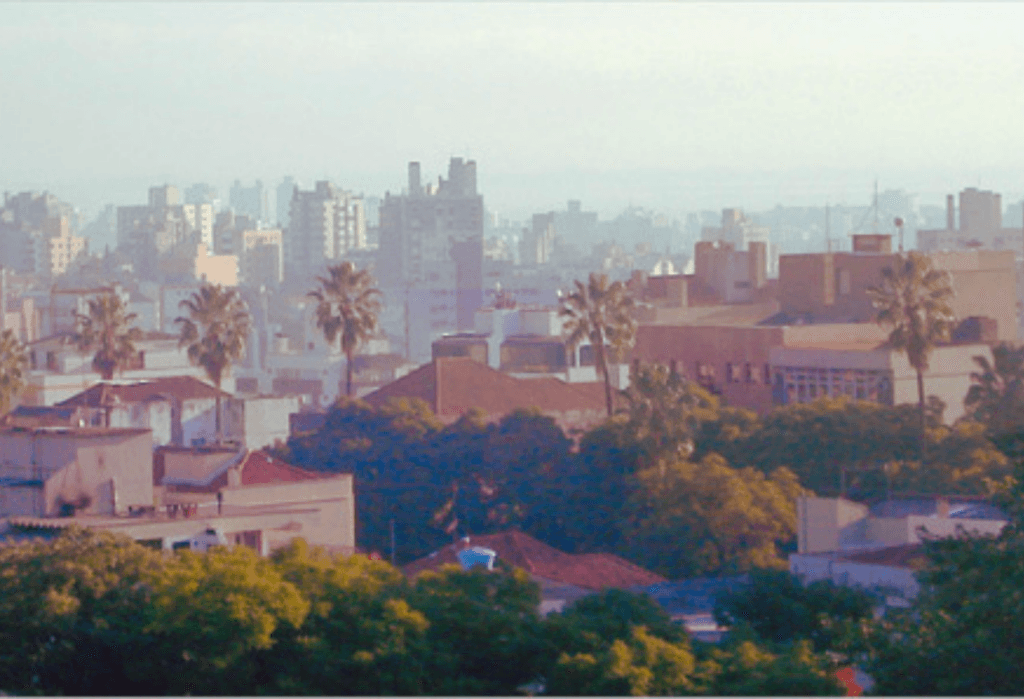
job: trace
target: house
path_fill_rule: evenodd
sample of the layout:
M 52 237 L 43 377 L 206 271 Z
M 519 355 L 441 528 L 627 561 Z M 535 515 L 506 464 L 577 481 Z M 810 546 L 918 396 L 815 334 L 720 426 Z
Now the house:
M 155 548 L 170 549 L 185 547 L 203 551 L 213 543 L 250 546 L 264 555 L 298 537 L 336 553 L 354 553 L 354 502 L 351 474 L 321 474 L 298 469 L 263 452 L 221 447 L 196 448 L 162 447 L 153 455 L 147 431 L 88 428 L 73 433 L 66 430 L 38 436 L 36 467 L 4 463 L 0 485 L 0 513 L 8 517 L 6 527 L 25 534 L 51 532 L 74 525 L 123 534 Z M 0 446 L 19 445 L 0 432 Z M 63 469 L 54 468 L 63 461 L 55 455 L 65 454 Z M 18 453 L 31 454 L 31 449 L 22 445 Z
M 807 583 L 828 578 L 837 584 L 860 587 L 883 595 L 887 606 L 907 606 L 920 589 L 914 574 L 926 564 L 922 542 L 931 538 L 945 538 L 963 535 L 997 536 L 1008 523 L 1008 515 L 979 497 L 937 497 L 888 500 L 869 506 L 842 498 L 808 497 L 800 497 L 797 502 L 798 528 L 798 551 L 789 556 L 790 571 Z
M 21 396 L 21 404 L 42 406 L 57 404 L 90 387 L 99 377 L 91 365 L 93 354 L 79 351 L 73 341 L 71 331 L 65 330 L 28 344 L 29 367 L 25 379 L 26 385 Z M 179 336 L 157 332 L 144 332 L 141 340 L 135 343 L 138 354 L 117 377 L 118 382 L 143 381 L 172 376 L 191 376 L 201 380 L 205 378 L 204 370 L 189 361 L 186 349 L 179 346 Z M 233 390 L 233 380 L 226 378 L 224 388 Z
M 390 398 L 418 398 L 424 401 L 443 422 L 453 422 L 473 407 L 482 409 L 489 419 L 496 420 L 516 409 L 534 407 L 554 419 L 565 430 L 576 428 L 585 429 L 607 418 L 604 387 L 602 382 L 572 383 L 549 377 L 522 379 L 511 376 L 467 357 L 447 357 L 435 359 L 363 398 L 373 407 L 380 407 Z
M 545 614 L 560 611 L 577 599 L 607 588 L 627 589 L 666 583 L 665 578 L 612 554 L 599 553 L 585 554 L 568 554 L 545 544 L 516 529 L 512 529 L 496 534 L 467 537 L 406 565 L 402 569 L 407 576 L 414 577 L 425 570 L 436 570 L 445 565 L 460 565 L 470 567 L 474 557 L 482 560 L 489 556 L 526 571 L 540 586 L 542 595 L 541 612 Z
M 99 427 L 45 427 L 31 428 L 7 427 L 0 430 L 0 516 L 56 517 L 76 514 L 118 516 L 133 507 L 153 507 L 152 460 L 152 441 L 149 430 Z
M 104 425 L 109 417 L 109 425 L 151 429 L 154 445 L 190 445 L 195 442 L 214 441 L 216 437 L 216 405 L 218 394 L 222 402 L 222 434 L 225 439 L 239 439 L 241 435 L 237 421 L 229 419 L 233 414 L 226 404 L 233 399 L 231 395 L 191 376 L 175 376 L 131 383 L 99 383 L 59 403 L 60 407 L 80 407 L 90 412 L 89 424 Z

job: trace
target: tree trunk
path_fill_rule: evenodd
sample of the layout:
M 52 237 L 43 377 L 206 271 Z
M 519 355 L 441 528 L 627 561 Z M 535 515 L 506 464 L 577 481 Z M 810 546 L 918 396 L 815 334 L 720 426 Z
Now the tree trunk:
M 216 394 L 215 421 L 216 443 L 221 445 L 222 439 L 221 414 L 221 377 L 217 376 L 215 379 L 215 386 L 217 390 Z
M 613 396 L 610 380 L 610 374 L 603 342 L 603 338 L 601 338 L 599 343 L 595 345 L 596 358 L 599 370 L 603 373 L 605 389 L 607 414 L 610 418 L 614 413 Z
M 925 397 L 923 377 L 923 371 L 917 368 L 916 372 L 919 406 L 919 457 L 923 466 L 925 460 L 926 434 Z
M 346 364 L 346 395 L 350 398 L 352 397 L 353 371 L 353 352 L 349 350 L 346 354 L 347 361 Z

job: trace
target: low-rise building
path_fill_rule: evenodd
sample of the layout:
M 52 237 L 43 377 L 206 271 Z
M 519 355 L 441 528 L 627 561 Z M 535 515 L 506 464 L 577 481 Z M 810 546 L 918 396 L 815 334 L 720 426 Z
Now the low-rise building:
M 56 517 L 80 514 L 115 516 L 127 512 L 129 508 L 153 506 L 152 461 L 152 440 L 148 429 L 74 427 L 47 427 L 28 429 L 8 427 L 0 430 L 0 516 Z
M 551 377 L 524 379 L 511 376 L 467 357 L 437 358 L 363 398 L 371 406 L 380 407 L 393 398 L 419 398 L 444 422 L 454 422 L 471 408 L 480 408 L 489 419 L 496 420 L 517 409 L 535 407 L 552 418 L 565 430 L 586 429 L 604 420 L 607 416 L 603 382 L 571 383 Z

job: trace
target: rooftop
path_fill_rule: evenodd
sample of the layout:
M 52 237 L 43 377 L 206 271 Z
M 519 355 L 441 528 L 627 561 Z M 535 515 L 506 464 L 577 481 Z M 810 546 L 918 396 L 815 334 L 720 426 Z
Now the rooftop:
M 468 358 L 437 358 L 363 398 L 370 406 L 381 407 L 389 398 L 419 398 L 425 401 L 441 419 L 454 419 L 476 406 L 489 415 L 504 415 L 520 408 L 536 407 L 543 411 L 604 411 L 603 383 L 570 383 L 550 377 L 523 379 L 515 378 Z
M 228 399 L 231 395 L 191 376 L 176 376 L 159 378 L 127 384 L 108 383 L 102 382 L 59 403 L 60 406 L 105 407 L 115 404 L 152 402 L 173 398 L 180 401 L 198 399 L 214 399 L 218 396 Z
M 666 582 L 665 578 L 612 554 L 599 553 L 574 555 L 560 551 L 516 529 L 512 529 L 501 533 L 468 537 L 457 543 L 445 547 L 403 567 L 403 572 L 411 577 L 426 570 L 436 570 L 443 565 L 458 564 L 457 553 L 464 548 L 480 546 L 494 550 L 500 560 L 545 580 L 593 590 L 649 586 Z

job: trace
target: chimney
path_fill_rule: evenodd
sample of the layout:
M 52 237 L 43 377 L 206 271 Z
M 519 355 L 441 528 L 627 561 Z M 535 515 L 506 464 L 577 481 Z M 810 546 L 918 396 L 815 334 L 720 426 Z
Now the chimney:
M 947 223 L 946 228 L 951 231 L 956 230 L 955 215 L 955 209 L 954 196 L 951 194 L 947 196 Z

